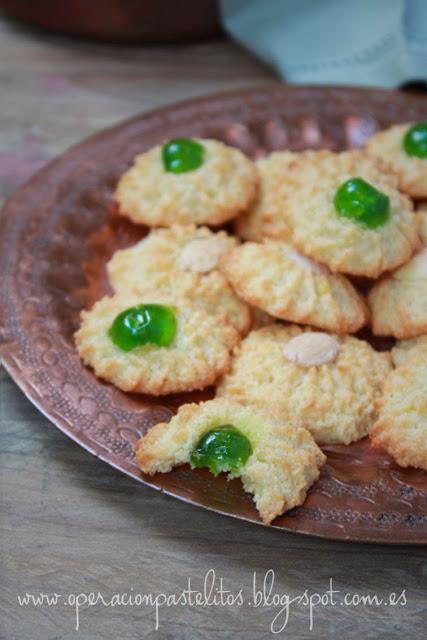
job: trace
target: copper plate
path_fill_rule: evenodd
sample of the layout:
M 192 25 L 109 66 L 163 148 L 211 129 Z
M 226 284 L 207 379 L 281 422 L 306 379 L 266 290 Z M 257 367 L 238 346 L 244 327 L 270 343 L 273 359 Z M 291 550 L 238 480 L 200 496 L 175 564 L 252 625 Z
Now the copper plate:
M 5 283 L 1 297 L 1 353 L 3 364 L 31 401 L 59 428 L 92 453 L 137 480 L 183 500 L 245 520 L 260 522 L 254 506 L 238 480 L 227 483 L 223 477 L 215 478 L 203 470 L 191 471 L 187 466 L 150 478 L 141 475 L 134 463 L 133 444 L 153 423 L 169 419 L 179 404 L 197 396 L 175 397 L 160 400 L 125 394 L 98 380 L 81 364 L 73 346 L 72 335 L 78 323 L 79 310 L 105 292 L 104 261 L 117 246 L 126 246 L 142 234 L 141 230 L 117 220 L 112 210 L 111 193 L 121 173 L 127 168 L 134 155 L 171 136 L 211 136 L 237 146 L 254 158 L 274 149 L 330 148 L 335 149 L 358 146 L 375 130 L 395 123 L 425 119 L 427 110 L 425 97 L 381 90 L 339 88 L 270 86 L 191 101 L 145 114 L 99 134 L 68 151 L 35 176 L 9 200 L 3 212 L 0 245 L 0 271 Z M 274 527 L 336 539 L 393 543 L 427 544 L 427 473 L 413 469 L 399 469 L 387 455 L 372 450 L 366 440 L 348 447 L 327 447 L 328 460 L 319 481 L 313 487 L 304 505 L 275 520 Z

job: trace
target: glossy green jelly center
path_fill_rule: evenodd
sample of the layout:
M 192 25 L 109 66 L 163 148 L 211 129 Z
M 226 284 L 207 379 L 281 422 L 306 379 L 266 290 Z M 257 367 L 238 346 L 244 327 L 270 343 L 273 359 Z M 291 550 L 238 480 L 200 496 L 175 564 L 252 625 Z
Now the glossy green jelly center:
M 176 333 L 176 321 L 174 308 L 156 304 L 143 304 L 126 309 L 116 317 L 109 330 L 109 334 L 114 344 L 124 351 L 130 351 L 136 347 L 150 343 L 160 346 L 166 346 L 170 345 L 174 338 Z
M 390 216 L 390 202 L 389 197 L 375 188 L 360 177 L 355 177 L 348 180 L 341 185 L 337 191 L 334 198 L 334 203 L 337 213 L 341 216 L 352 220 L 362 226 L 372 229 L 383 226 L 388 220 Z
M 198 443 L 192 452 L 190 458 L 191 465 L 194 467 L 207 467 L 215 476 L 222 472 L 233 472 L 240 468 L 247 460 L 252 453 L 252 447 L 248 438 L 232 425 L 227 424 L 210 430 L 202 436 Z
M 405 151 L 408 156 L 412 156 L 420 158 L 427 158 L 427 122 L 419 122 L 409 128 L 403 139 L 403 146 Z
M 199 143 L 190 139 L 173 139 L 162 146 L 162 155 L 164 167 L 167 172 L 180 173 L 191 171 L 201 166 L 204 160 L 204 147 Z

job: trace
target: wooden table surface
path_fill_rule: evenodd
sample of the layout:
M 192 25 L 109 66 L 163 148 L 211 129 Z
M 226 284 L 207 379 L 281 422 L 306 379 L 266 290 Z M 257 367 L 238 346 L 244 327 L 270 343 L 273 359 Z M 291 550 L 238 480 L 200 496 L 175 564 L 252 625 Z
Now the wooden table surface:
M 267 571 L 274 570 L 273 593 L 296 598 L 308 590 L 313 606 L 328 589 L 332 578 L 338 604 L 317 604 L 313 610 L 313 629 L 310 633 L 310 600 L 301 599 L 289 605 L 289 620 L 278 637 L 346 639 L 373 638 L 422 638 L 425 631 L 427 561 L 422 548 L 386 547 L 329 542 L 270 530 L 216 515 L 179 502 L 137 484 L 86 453 L 52 426 L 26 399 L 2 369 L 0 373 L 2 577 L 1 638 L 7 640 L 133 639 L 158 638 L 165 640 L 261 639 L 270 637 L 272 620 L 276 617 L 276 633 L 285 623 L 284 603 L 256 608 L 251 600 L 254 575 L 259 589 Z M 122 47 L 86 43 L 42 34 L 0 20 L 0 195 L 2 199 L 50 158 L 91 133 L 134 114 L 173 101 L 216 91 L 275 81 L 273 73 L 227 40 L 186 46 Z M 181 593 L 188 585 L 201 590 L 208 571 L 215 571 L 217 588 L 229 589 L 237 601 L 231 606 L 161 606 L 159 613 L 159 631 L 155 631 L 155 605 L 107 607 L 108 600 L 114 593 L 152 594 L 152 598 Z M 395 606 L 341 605 L 344 594 L 375 595 L 388 601 L 390 592 L 401 593 L 404 589 L 406 600 Z M 67 605 L 20 605 L 18 598 L 26 593 L 71 595 Z M 107 602 L 88 607 L 83 604 L 89 592 L 102 592 Z M 75 632 L 75 597 L 81 602 L 79 632 Z

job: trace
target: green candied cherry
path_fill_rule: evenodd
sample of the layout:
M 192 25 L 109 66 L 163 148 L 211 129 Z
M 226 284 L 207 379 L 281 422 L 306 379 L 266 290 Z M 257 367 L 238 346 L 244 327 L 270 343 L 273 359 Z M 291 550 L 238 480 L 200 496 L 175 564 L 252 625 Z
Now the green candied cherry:
M 204 160 L 204 148 L 200 143 L 190 139 L 179 139 L 177 138 L 165 143 L 162 148 L 162 155 L 164 168 L 167 172 L 176 173 L 182 173 L 194 170 L 201 166 Z
M 176 333 L 176 321 L 175 314 L 176 310 L 172 307 L 165 306 L 158 304 L 142 304 L 129 308 L 117 315 L 109 330 L 109 334 L 114 344 L 122 350 L 127 352 L 137 347 L 150 343 L 160 346 L 166 346 L 170 345 L 174 338 Z
M 249 439 L 234 426 L 227 424 L 210 430 L 202 436 L 190 455 L 190 462 L 193 467 L 207 467 L 215 476 L 222 472 L 233 472 L 240 468 L 247 460 L 252 453 L 252 447 Z
M 427 122 L 419 122 L 410 127 L 403 138 L 403 147 L 407 155 L 410 156 L 426 159 L 427 157 Z
M 390 216 L 390 201 L 389 197 L 361 178 L 355 177 L 348 180 L 341 185 L 335 194 L 334 201 L 335 209 L 340 216 L 350 219 L 362 226 L 373 229 L 383 226 L 388 220 Z

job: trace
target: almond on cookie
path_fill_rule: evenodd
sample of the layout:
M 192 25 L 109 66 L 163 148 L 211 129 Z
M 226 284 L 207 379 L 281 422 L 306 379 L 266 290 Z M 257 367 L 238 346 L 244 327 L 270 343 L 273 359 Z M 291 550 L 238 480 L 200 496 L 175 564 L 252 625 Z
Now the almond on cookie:
M 375 401 L 380 397 L 382 381 L 391 369 L 390 354 L 377 352 L 366 342 L 351 336 L 334 335 L 316 331 L 305 330 L 295 325 L 286 326 L 275 324 L 252 332 L 235 348 L 231 369 L 222 379 L 217 390 L 217 396 L 232 399 L 256 408 L 274 408 L 283 419 L 308 429 L 319 444 L 348 444 L 366 436 L 370 427 L 376 419 Z

